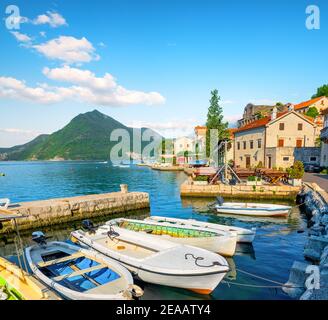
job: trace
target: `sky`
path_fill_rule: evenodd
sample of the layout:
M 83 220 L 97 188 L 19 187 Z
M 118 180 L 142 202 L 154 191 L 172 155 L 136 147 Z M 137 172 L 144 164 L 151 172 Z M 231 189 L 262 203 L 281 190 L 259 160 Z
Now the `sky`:
M 51 133 L 60 129 L 78 114 L 96 109 L 127 125 L 138 127 L 150 127 L 168 137 L 192 134 L 194 126 L 205 124 L 211 89 L 218 89 L 225 118 L 232 125 L 240 118 L 247 103 L 274 104 L 279 101 L 297 103 L 310 99 L 318 87 L 327 83 L 328 15 L 328 0 L 298 0 L 251 1 L 224 0 L 179 0 L 64 0 L 0 0 L 0 116 L 0 147 L 7 147 L 27 142 L 42 133 Z M 306 8 L 310 5 L 316 5 L 320 11 L 320 29 L 310 29 L 306 28 Z M 7 8 L 14 4 L 19 10 L 19 15 L 15 19 L 7 20 L 14 13 Z

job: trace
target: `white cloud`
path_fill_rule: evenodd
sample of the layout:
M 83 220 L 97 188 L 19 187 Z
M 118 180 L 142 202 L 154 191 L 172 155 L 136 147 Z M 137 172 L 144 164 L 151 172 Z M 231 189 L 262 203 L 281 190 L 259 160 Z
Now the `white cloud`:
M 132 121 L 127 125 L 131 127 L 139 128 L 143 127 L 152 129 L 167 137 L 174 137 L 188 135 L 192 135 L 194 131 L 195 126 L 199 125 L 199 121 L 195 119 L 185 119 L 181 120 L 174 119 L 167 121 L 154 122 L 140 121 Z
M 11 147 L 11 146 L 23 144 L 30 141 L 42 133 L 36 131 L 30 130 L 26 130 L 14 128 L 0 128 L 0 147 Z
M 47 13 L 45 14 L 40 15 L 32 21 L 33 24 L 38 25 L 48 24 L 52 27 L 54 28 L 67 25 L 67 23 L 64 17 L 58 13 L 47 11 Z
M 95 49 L 91 43 L 84 37 L 80 39 L 70 36 L 60 36 L 60 37 L 50 40 L 44 43 L 33 46 L 37 51 L 45 56 L 50 59 L 55 60 L 60 60 L 67 64 L 80 63 L 89 62 L 93 60 L 99 60 L 100 56 L 94 53 Z
M 17 41 L 27 43 L 27 42 L 31 42 L 32 39 L 27 35 L 16 31 L 12 31 L 11 34 L 13 34 Z
M 51 103 L 60 102 L 64 98 L 60 94 L 59 90 L 48 91 L 41 87 L 34 87 L 36 88 L 26 86 L 25 82 L 9 77 L 0 77 L 0 97 L 13 98 L 18 98 L 44 104 Z
M 46 36 L 46 32 L 45 31 L 41 31 L 39 32 L 40 36 L 45 38 Z
M 94 105 L 107 106 L 123 106 L 140 104 L 151 105 L 161 104 L 165 102 L 165 98 L 157 92 L 146 92 L 134 90 L 129 90 L 117 84 L 113 76 L 107 73 L 102 77 L 97 77 L 91 71 L 78 69 L 65 66 L 66 67 L 52 69 L 44 68 L 43 72 L 45 76 L 52 80 L 68 83 L 72 86 L 67 87 L 51 86 L 47 84 L 39 84 L 36 88 L 29 87 L 22 81 L 8 77 L 0 77 L 0 97 L 18 98 L 43 104 L 60 102 L 66 99 L 70 99 Z
M 240 114 L 233 114 L 235 115 L 230 115 L 224 116 L 224 120 L 229 122 L 230 123 L 234 123 L 241 119 L 242 117 L 242 115 Z

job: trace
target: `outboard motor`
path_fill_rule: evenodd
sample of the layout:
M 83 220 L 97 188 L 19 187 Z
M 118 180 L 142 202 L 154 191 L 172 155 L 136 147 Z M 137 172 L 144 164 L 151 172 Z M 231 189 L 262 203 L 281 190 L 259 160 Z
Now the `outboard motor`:
M 223 197 L 219 196 L 217 198 L 216 196 L 216 201 L 218 205 L 222 206 L 224 202 L 224 201 Z
M 32 240 L 37 243 L 37 244 L 41 246 L 45 246 L 47 244 L 46 241 L 46 237 L 44 233 L 40 231 L 37 231 L 32 233 Z
M 87 219 L 88 220 L 83 220 L 82 223 L 82 228 L 85 230 L 90 231 L 94 231 L 94 227 L 95 228 L 93 223 L 92 221 Z

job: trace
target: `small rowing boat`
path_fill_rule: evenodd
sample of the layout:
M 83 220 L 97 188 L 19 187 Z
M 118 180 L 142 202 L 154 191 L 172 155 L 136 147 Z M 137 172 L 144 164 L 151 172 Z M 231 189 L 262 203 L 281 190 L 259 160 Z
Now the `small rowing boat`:
M 6 198 L 2 199 L 0 199 L 0 209 L 7 209 L 10 203 L 10 199 Z
M 33 239 L 37 244 L 26 249 L 26 257 L 29 265 L 32 271 L 37 278 L 66 298 L 73 300 L 130 300 L 143 294 L 142 290 L 133 284 L 133 279 L 128 270 L 118 263 L 96 252 L 62 242 L 52 242 L 46 243 L 45 237 L 42 232 L 34 232 Z
M 0 257 L 0 300 L 60 300 L 59 296 L 58 296 L 53 292 L 48 289 L 41 283 L 28 274 L 20 268 L 14 264 L 5 259 Z
M 218 213 L 227 214 L 244 215 L 251 216 L 268 217 L 272 217 L 287 216 L 292 207 L 289 206 L 272 204 L 254 203 L 245 203 L 229 202 L 225 202 L 219 201 L 219 203 L 215 205 L 215 208 Z
M 199 221 L 192 219 L 182 219 L 166 217 L 156 216 L 152 216 L 145 219 L 147 221 L 155 221 L 161 223 L 168 223 L 174 226 L 180 226 L 204 228 L 211 230 L 237 233 L 237 242 L 242 243 L 252 243 L 255 237 L 256 232 L 256 228 L 248 229 L 237 227 L 224 225 L 213 223 Z
M 164 238 L 175 243 L 189 245 L 197 247 L 221 254 L 229 257 L 235 254 L 237 239 L 237 234 L 234 232 L 230 232 L 219 230 L 211 230 L 197 226 L 188 225 L 188 226 L 177 224 L 173 226 L 170 222 L 160 221 L 162 222 L 149 220 L 145 221 L 131 219 L 120 218 L 109 221 L 105 224 L 109 227 L 114 224 L 121 229 L 125 229 L 144 234 L 148 234 L 149 238 L 153 238 L 155 241 L 160 238 Z
M 94 227 L 90 221 L 84 224 L 85 231 L 78 230 L 71 233 L 72 239 L 80 244 L 103 254 L 121 263 L 133 273 L 138 278 L 146 282 L 162 285 L 187 289 L 202 294 L 210 294 L 218 285 L 229 270 L 229 266 L 226 260 L 218 254 L 202 249 L 189 246 L 181 245 L 159 238 L 154 241 L 153 237 L 145 233 L 139 233 L 115 226 L 111 226 L 107 225 L 98 227 Z

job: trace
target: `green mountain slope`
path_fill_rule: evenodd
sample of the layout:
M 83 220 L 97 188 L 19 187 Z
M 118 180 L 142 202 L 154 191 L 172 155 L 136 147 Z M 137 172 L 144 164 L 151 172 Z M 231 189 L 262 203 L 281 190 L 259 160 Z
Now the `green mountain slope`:
M 105 160 L 109 159 L 110 150 L 118 142 L 110 142 L 110 136 L 113 130 L 118 129 L 125 129 L 130 134 L 132 142 L 132 135 L 133 128 L 127 127 L 114 119 L 95 110 L 94 111 L 79 115 L 73 119 L 70 123 L 60 130 L 50 135 L 42 135 L 27 144 L 4 149 L 0 149 L 0 159 L 5 160 L 45 160 L 54 159 L 77 160 Z M 139 137 L 144 129 L 144 128 L 142 129 L 134 129 Z M 154 132 L 158 138 L 162 138 L 160 135 Z M 129 146 L 132 152 L 132 143 Z M 142 144 L 144 148 L 146 143 Z

